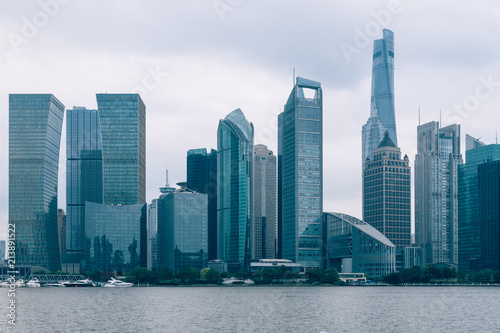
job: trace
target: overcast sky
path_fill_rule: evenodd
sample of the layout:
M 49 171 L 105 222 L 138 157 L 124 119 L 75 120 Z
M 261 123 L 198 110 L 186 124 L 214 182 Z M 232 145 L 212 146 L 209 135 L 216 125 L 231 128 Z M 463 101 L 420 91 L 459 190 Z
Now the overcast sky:
M 324 210 L 342 212 L 361 218 L 361 127 L 369 118 L 373 40 L 381 37 L 383 28 L 392 29 L 395 35 L 395 88 L 398 141 L 403 154 L 408 154 L 413 168 L 419 110 L 421 123 L 440 119 L 441 109 L 443 126 L 455 123 L 462 124 L 462 139 L 466 133 L 493 144 L 500 118 L 500 6 L 497 1 L 461 2 L 445 0 L 394 1 L 218 0 L 146 1 L 42 0 L 38 1 L 2 1 L 0 8 L 0 96 L 1 113 L 0 132 L 2 162 L 0 166 L 0 230 L 6 231 L 8 216 L 8 93 L 52 93 L 68 108 L 75 106 L 97 108 L 95 93 L 140 93 L 146 105 L 147 177 L 147 202 L 159 195 L 158 187 L 165 185 L 165 170 L 168 166 L 171 185 L 186 179 L 186 151 L 192 148 L 216 148 L 217 121 L 238 107 L 255 126 L 255 143 L 267 144 L 276 154 L 277 142 L 277 114 L 281 112 L 293 85 L 293 67 L 297 75 L 321 82 L 324 96 Z M 65 208 L 65 126 L 61 142 L 58 208 Z

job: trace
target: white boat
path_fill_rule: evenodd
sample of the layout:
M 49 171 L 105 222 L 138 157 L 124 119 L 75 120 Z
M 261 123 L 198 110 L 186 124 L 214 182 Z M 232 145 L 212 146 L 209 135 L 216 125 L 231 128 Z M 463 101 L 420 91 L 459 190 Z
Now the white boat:
M 26 286 L 25 282 L 23 281 L 25 280 L 20 279 L 15 282 L 16 287 L 22 287 Z
M 95 287 L 95 283 L 91 280 L 89 279 L 86 279 L 82 280 L 78 280 L 74 282 L 68 282 L 63 285 L 66 287 Z
M 6 287 L 8 288 L 10 284 L 8 281 L 4 281 L 0 283 L 0 287 Z
M 26 284 L 27 287 L 41 287 L 41 285 L 38 279 L 37 278 L 33 278 L 35 279 L 32 279 L 28 282 Z
M 54 282 L 50 283 L 46 283 L 42 286 L 45 287 L 65 287 L 65 285 L 63 283 L 59 282 Z
M 103 286 L 106 287 L 132 287 L 134 283 L 130 283 L 119 280 L 112 278 Z

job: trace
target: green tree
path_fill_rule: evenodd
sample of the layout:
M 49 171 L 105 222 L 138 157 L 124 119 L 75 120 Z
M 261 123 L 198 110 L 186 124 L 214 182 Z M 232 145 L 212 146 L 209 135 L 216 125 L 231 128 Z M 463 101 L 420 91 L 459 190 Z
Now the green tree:
M 390 274 L 384 276 L 383 279 L 384 282 L 389 284 L 396 285 L 400 283 L 399 277 L 401 276 L 399 274 L 395 272 L 391 272 Z
M 225 279 L 229 277 L 229 273 L 225 271 L 224 271 L 220 273 L 221 277 L 221 278 Z
M 201 270 L 200 275 L 201 280 L 203 280 L 210 283 L 219 283 L 223 280 L 222 279 L 219 272 L 214 269 L 210 268 L 205 268 Z
M 199 277 L 199 273 L 194 267 L 190 266 L 189 267 L 183 266 L 180 271 L 175 275 L 177 279 L 184 283 L 192 283 L 196 281 Z
M 324 277 L 324 269 L 314 268 L 313 269 L 307 270 L 306 273 L 306 277 L 308 282 L 313 283 L 320 283 L 323 281 Z
M 136 267 L 130 271 L 126 274 L 126 280 L 135 283 L 141 283 L 150 282 L 151 276 L 151 271 L 146 268 L 142 267 Z
M 486 269 L 478 272 L 474 275 L 474 280 L 472 281 L 479 283 L 489 283 L 493 282 L 493 277 L 494 271 L 490 269 Z
M 324 271 L 323 279 L 322 282 L 325 283 L 333 284 L 337 282 L 338 282 L 339 278 L 337 270 L 334 268 L 329 268 Z
M 499 282 L 500 284 L 500 271 L 496 271 L 493 275 L 493 282 L 498 284 Z
M 250 278 L 251 275 L 250 272 L 249 272 L 245 270 L 239 270 L 239 271 L 235 273 L 235 277 L 239 279 L 245 279 Z

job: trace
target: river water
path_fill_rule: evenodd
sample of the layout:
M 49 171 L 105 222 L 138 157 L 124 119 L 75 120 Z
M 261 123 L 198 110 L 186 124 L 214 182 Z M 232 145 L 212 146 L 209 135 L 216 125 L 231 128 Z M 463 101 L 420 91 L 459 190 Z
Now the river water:
M 161 287 L 127 288 L 20 288 L 16 290 L 16 325 L 12 326 L 7 323 L 9 299 L 6 288 L 0 289 L 0 332 L 227 332 L 309 332 L 313 333 L 354 332 L 500 332 L 500 287 L 292 287 L 276 286 L 256 287 Z

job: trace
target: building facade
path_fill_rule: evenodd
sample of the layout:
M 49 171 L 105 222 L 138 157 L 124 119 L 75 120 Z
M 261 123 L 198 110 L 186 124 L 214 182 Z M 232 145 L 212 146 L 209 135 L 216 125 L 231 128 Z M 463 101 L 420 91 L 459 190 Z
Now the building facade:
M 415 231 L 416 245 L 423 248 L 424 254 L 424 264 L 446 264 L 454 266 L 458 264 L 458 167 L 462 162 L 462 157 L 460 153 L 460 125 L 453 124 L 440 129 L 439 123 L 434 121 L 417 127 L 417 154 L 415 160 Z
M 145 125 L 146 109 L 141 97 L 137 94 L 97 94 L 97 100 L 102 141 L 103 159 L 103 204 L 119 204 L 124 205 L 137 204 L 146 202 L 145 188 L 146 184 L 146 171 L 145 167 L 146 151 L 145 141 L 146 129 Z
M 81 260 L 85 258 L 85 201 L 103 204 L 103 164 L 101 132 L 98 110 L 93 110 L 82 107 L 75 107 L 67 110 L 66 129 L 66 209 L 67 216 L 66 221 L 66 253 L 63 257 L 64 270 L 70 272 L 79 272 Z
M 276 167 L 276 157 L 271 150 L 267 149 L 267 146 L 259 144 L 254 146 L 253 167 L 253 224 L 251 241 L 252 245 L 252 260 L 265 259 L 276 259 Z
M 58 209 L 58 213 L 57 217 L 58 221 L 58 233 L 59 243 L 61 258 L 65 255 L 66 251 L 66 215 L 63 209 Z
M 82 266 L 88 271 L 93 271 L 98 270 L 107 272 L 115 271 L 122 275 L 136 267 L 147 267 L 147 204 L 123 205 L 108 205 L 90 202 L 86 202 L 85 209 L 85 227 L 86 241 L 85 260 Z
M 193 267 L 199 270 L 207 267 L 208 249 L 208 194 L 185 191 L 181 189 L 175 192 L 168 194 L 165 198 L 165 204 L 164 219 L 166 235 L 166 245 L 162 249 L 166 267 L 171 267 L 176 273 L 184 267 Z
M 187 188 L 200 193 L 204 193 L 208 195 L 208 260 L 212 260 L 217 259 L 217 152 L 214 148 L 208 154 L 206 148 L 200 149 L 192 149 L 187 152 Z
M 411 246 L 411 202 L 410 169 L 408 156 L 401 157 L 401 151 L 392 141 L 386 131 L 384 139 L 373 152 L 372 160 L 366 159 L 363 174 L 363 220 L 374 227 L 388 238 L 396 247 L 396 271 L 404 269 L 404 248 Z
M 479 195 L 478 168 L 481 164 L 495 160 L 500 158 L 500 144 L 494 144 L 487 145 L 467 134 L 466 136 L 465 164 L 459 165 L 458 170 L 458 261 L 458 270 L 468 271 L 472 270 L 476 271 L 481 269 L 480 259 L 481 255 L 480 228 L 481 230 L 481 215 Z
M 9 94 L 9 224 L 14 224 L 16 231 L 16 265 L 27 265 L 40 266 L 54 272 L 61 269 L 61 261 L 58 234 L 57 209 L 57 197 L 58 173 L 60 142 L 64 111 L 64 106 L 57 98 L 50 94 Z
M 338 213 L 323 213 L 322 221 L 323 225 L 323 246 L 324 268 L 334 268 L 340 273 L 363 273 L 372 277 L 380 277 L 395 271 L 396 251 L 395 245 L 385 236 L 369 224 L 346 214 Z
M 148 204 L 147 220 L 147 239 L 148 243 L 147 252 L 148 256 L 147 263 L 147 268 L 149 269 L 158 268 L 157 251 L 158 224 L 158 199 L 153 199 L 151 203 L 152 204 Z
M 278 243 L 281 259 L 287 259 L 297 263 L 301 263 L 304 268 L 321 267 L 321 217 L 323 206 L 323 180 L 322 91 L 320 82 L 297 77 L 296 82 L 283 111 L 278 117 Z
M 396 129 L 395 112 L 394 77 L 394 34 L 391 30 L 383 29 L 383 38 L 374 41 L 373 55 L 372 74 L 371 97 L 372 113 L 375 108 L 381 121 L 386 127 L 390 137 L 396 146 L 398 145 Z M 381 136 L 385 135 L 382 132 Z
M 480 248 L 481 268 L 500 271 L 500 160 L 497 160 L 478 165 L 479 200 L 480 222 Z
M 252 216 L 252 176 L 253 142 L 254 131 L 253 124 L 247 121 L 241 109 L 236 109 L 219 122 L 217 138 L 217 212 L 218 220 L 217 231 L 218 235 L 217 246 L 217 257 L 226 263 L 229 271 L 237 271 L 244 268 L 248 269 L 250 263 L 251 249 L 250 239 Z

